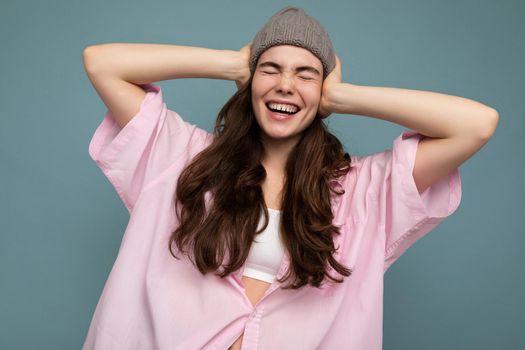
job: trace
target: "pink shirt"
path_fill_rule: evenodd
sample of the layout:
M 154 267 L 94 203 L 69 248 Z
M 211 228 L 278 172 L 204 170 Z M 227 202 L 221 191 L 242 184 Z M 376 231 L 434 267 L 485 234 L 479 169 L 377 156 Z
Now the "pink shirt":
M 222 280 L 211 273 L 203 277 L 187 258 L 176 260 L 168 252 L 168 238 L 178 224 L 174 212 L 174 194 L 178 177 L 194 156 L 212 142 L 213 134 L 185 121 L 175 112 L 166 108 L 160 87 L 152 84 L 145 84 L 146 95 L 136 116 L 122 129 L 117 126 L 108 111 L 94 134 L 89 146 L 89 153 L 116 190 L 131 215 L 116 259 L 94 313 L 83 349 L 168 349 L 173 350 L 226 349 L 244 332 L 242 349 L 250 350 L 297 349 L 327 349 L 378 350 L 382 348 L 383 280 L 385 271 L 413 244 L 455 211 L 461 200 L 461 185 L 459 168 L 419 195 L 412 174 L 420 133 L 405 131 L 394 140 L 392 149 L 366 156 L 352 156 L 354 167 L 339 183 L 347 192 L 332 202 L 335 225 L 341 225 L 341 235 L 336 237 L 337 259 L 354 272 L 342 282 L 321 290 L 308 286 L 298 290 L 282 290 L 276 280 L 255 307 L 250 303 L 241 283 L 242 269 Z M 289 263 L 289 256 L 285 252 L 277 278 L 282 277 Z

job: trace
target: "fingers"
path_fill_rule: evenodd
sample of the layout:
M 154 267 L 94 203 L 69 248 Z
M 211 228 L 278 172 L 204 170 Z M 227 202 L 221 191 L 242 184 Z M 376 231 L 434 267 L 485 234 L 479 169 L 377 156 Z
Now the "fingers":
M 336 54 L 336 69 L 341 70 L 341 62 L 338 56 Z

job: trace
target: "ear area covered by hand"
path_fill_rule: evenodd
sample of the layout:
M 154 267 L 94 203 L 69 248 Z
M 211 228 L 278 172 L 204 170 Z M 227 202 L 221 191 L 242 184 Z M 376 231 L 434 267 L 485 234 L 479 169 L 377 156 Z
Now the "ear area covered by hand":
M 235 80 L 236 86 L 239 91 L 243 85 L 249 80 L 251 74 L 249 66 L 249 62 L 252 42 L 249 42 L 238 51 L 242 60 L 242 67 L 238 70 L 240 71 L 239 75 Z
M 331 92 L 336 85 L 342 83 L 342 73 L 341 62 L 336 54 L 336 64 L 333 70 L 331 71 L 323 82 L 321 98 L 318 111 L 322 118 L 324 119 L 331 115 L 332 112 L 330 107 L 331 105 Z

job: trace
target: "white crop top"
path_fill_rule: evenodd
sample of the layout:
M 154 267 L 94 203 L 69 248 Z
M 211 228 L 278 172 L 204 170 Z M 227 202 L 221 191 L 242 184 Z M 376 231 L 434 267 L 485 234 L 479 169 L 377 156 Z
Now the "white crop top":
M 256 236 L 251 246 L 250 251 L 245 264 L 243 275 L 271 283 L 273 282 L 280 267 L 281 261 L 284 255 L 284 247 L 280 239 L 279 232 L 280 219 L 282 212 L 274 209 L 268 208 L 269 217 L 269 221 L 265 230 Z M 258 228 L 262 227 L 262 212 L 261 215 Z

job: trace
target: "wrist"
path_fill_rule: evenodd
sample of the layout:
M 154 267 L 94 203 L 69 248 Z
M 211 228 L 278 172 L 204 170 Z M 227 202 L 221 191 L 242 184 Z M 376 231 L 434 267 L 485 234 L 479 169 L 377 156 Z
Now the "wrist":
M 227 66 L 225 79 L 234 81 L 238 81 L 243 80 L 244 77 L 249 76 L 249 69 L 246 63 L 246 59 L 241 52 L 233 50 L 226 50 L 226 54 Z
M 332 112 L 340 114 L 353 114 L 354 109 L 353 106 L 352 97 L 357 86 L 347 83 L 336 83 L 331 87 L 330 91 L 327 96 L 328 103 Z

